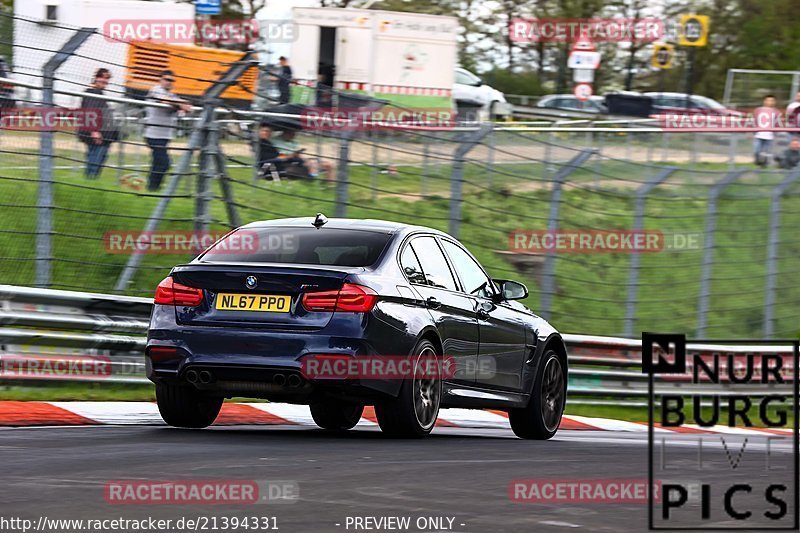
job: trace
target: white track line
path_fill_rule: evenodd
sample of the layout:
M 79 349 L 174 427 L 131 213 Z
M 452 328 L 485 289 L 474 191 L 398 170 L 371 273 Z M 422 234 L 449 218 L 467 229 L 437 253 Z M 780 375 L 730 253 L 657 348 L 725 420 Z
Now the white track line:
M 164 424 L 156 404 L 151 402 L 97 402 L 75 401 L 73 402 L 47 402 L 53 405 L 88 419 L 104 424 Z
M 643 423 L 639 423 L 610 419 L 573 415 L 569 415 L 570 419 L 596 428 L 600 430 L 632 432 L 648 432 L 648 425 Z M 664 433 L 672 433 L 674 432 L 661 428 L 654 428 L 655 432 Z
M 164 423 L 154 402 L 111 402 L 69 401 L 67 402 L 44 402 L 101 424 L 128 425 L 164 425 Z M 439 419 L 459 428 L 509 429 L 509 423 L 505 416 L 488 411 L 477 409 L 448 408 L 440 410 Z M 305 426 L 316 426 L 311 416 L 309 406 L 278 403 L 242 403 L 245 405 L 276 416 L 293 424 Z M 564 419 L 570 419 L 601 431 L 637 433 L 647 433 L 647 424 L 602 418 L 573 415 L 567 415 Z M 702 430 L 710 433 L 761 436 L 777 435 L 773 432 L 755 428 L 732 428 L 724 426 L 715 426 L 707 428 L 687 423 L 684 427 Z M 362 418 L 356 427 L 363 428 L 375 428 L 375 422 Z M 655 432 L 662 434 L 675 434 L 680 433 L 663 428 L 655 428 Z M 792 430 L 779 428 L 779 432 L 791 436 Z
M 685 424 L 684 427 L 687 427 L 711 432 L 719 434 L 746 435 L 768 436 L 771 435 L 778 437 L 780 436 L 767 431 L 761 431 L 757 428 L 745 428 L 731 427 L 719 425 L 708 427 L 704 427 L 692 424 Z M 791 437 L 791 432 L 786 434 Z
M 501 415 L 486 411 L 475 409 L 447 408 L 449 409 L 441 409 L 439 413 L 439 418 L 460 427 L 509 429 L 509 424 L 508 419 Z
M 274 403 L 251 403 L 244 404 L 279 417 L 295 424 L 309 426 L 316 426 L 311 415 L 309 406 L 301 405 Z M 376 427 L 375 423 L 362 417 L 355 427 Z

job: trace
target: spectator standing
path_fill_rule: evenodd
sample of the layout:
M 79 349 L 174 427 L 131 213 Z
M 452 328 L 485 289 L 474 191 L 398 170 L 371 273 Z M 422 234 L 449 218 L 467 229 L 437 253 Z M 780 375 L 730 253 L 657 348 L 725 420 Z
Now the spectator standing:
M 279 58 L 279 67 L 278 87 L 280 95 L 279 96 L 279 104 L 285 104 L 290 102 L 291 98 L 291 84 L 293 80 L 293 73 L 288 60 L 284 55 Z
M 792 128 L 800 128 L 800 112 L 800 91 L 795 96 L 795 100 L 788 105 L 786 111 L 786 126 Z M 800 136 L 800 131 L 791 132 L 793 136 Z
M 114 124 L 114 117 L 107 100 L 98 97 L 95 95 L 103 95 L 111 79 L 111 72 L 106 68 L 99 68 L 95 73 L 92 84 L 86 91 L 82 99 L 80 107 L 86 115 L 86 119 L 78 134 L 79 139 L 87 145 L 87 156 L 85 172 L 85 176 L 90 179 L 96 179 L 100 174 L 107 158 L 110 145 L 119 138 L 119 133 Z
M 0 81 L 0 112 L 4 109 L 13 108 L 17 105 L 14 100 L 14 89 L 12 85 L 4 84 Z M 0 54 L 0 79 L 5 78 L 10 78 L 11 72 L 5 58 Z
M 775 135 L 774 131 L 756 131 L 754 139 L 754 159 L 757 166 L 766 167 L 772 155 L 771 151 Z M 763 105 L 754 111 L 754 115 L 757 127 L 763 127 L 772 128 L 776 126 L 777 112 L 775 108 L 776 104 L 776 98 L 772 95 L 766 95 L 763 100 Z
M 153 87 L 147 94 L 147 99 L 154 102 L 169 104 L 170 108 L 154 107 L 148 107 L 146 111 L 146 126 L 144 132 L 145 140 L 152 153 L 152 159 L 150 171 L 148 177 L 148 191 L 155 191 L 160 188 L 165 174 L 169 170 L 171 163 L 168 151 L 169 142 L 173 139 L 177 125 L 177 112 L 191 112 L 191 104 L 179 98 L 172 92 L 175 81 L 174 73 L 170 70 L 166 70 L 161 73 L 159 84 Z

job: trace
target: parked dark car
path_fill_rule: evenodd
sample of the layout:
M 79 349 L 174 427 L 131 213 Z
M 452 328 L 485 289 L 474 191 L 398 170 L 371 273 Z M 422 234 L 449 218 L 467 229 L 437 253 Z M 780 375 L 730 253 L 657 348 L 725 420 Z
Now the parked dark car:
M 225 397 L 250 397 L 310 405 L 312 416 L 321 428 L 344 431 L 356 425 L 365 405 L 373 405 L 382 431 L 395 436 L 425 436 L 434 427 L 440 407 L 491 408 L 508 411 L 512 429 L 521 438 L 548 439 L 557 432 L 567 396 L 567 358 L 565 344 L 556 329 L 516 300 L 528 296 L 524 284 L 490 278 L 474 257 L 455 238 L 434 229 L 376 220 L 327 219 L 320 214 L 315 218 L 282 219 L 252 223 L 233 231 L 187 265 L 176 266 L 157 288 L 146 348 L 147 376 L 155 383 L 158 406 L 165 421 L 172 426 L 200 428 L 213 423 Z M 401 376 L 363 375 L 317 379 L 308 375 L 307 358 L 378 362 L 394 357 L 411 359 L 415 370 Z M 422 360 L 454 365 L 453 373 L 417 373 Z M 257 244 L 246 250 L 244 241 Z
M 718 102 L 708 97 L 695 94 L 668 92 L 647 92 L 643 95 L 652 98 L 652 112 L 656 114 L 662 114 L 666 113 L 677 114 L 693 114 L 700 113 L 714 115 L 739 116 L 743 115 L 740 111 L 729 109 Z

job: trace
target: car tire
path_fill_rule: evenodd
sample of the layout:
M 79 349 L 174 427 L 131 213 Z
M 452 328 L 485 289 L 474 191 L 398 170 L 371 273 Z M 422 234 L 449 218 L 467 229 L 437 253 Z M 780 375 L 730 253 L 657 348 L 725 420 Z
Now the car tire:
M 192 428 L 204 428 L 212 424 L 218 415 L 224 398 L 204 396 L 192 387 L 163 383 L 158 383 L 156 387 L 156 398 L 159 411 L 163 419 L 167 424 L 175 427 Z
M 314 402 L 310 404 L 311 415 L 315 423 L 321 428 L 332 431 L 344 431 L 353 428 L 359 421 L 363 413 L 364 405 L 357 403 L 347 402 L 339 400 L 328 400 L 323 402 Z
M 398 397 L 375 405 L 376 416 L 382 432 L 388 436 L 400 438 L 420 438 L 429 434 L 435 425 L 441 401 L 442 387 L 441 375 L 432 377 L 420 378 L 414 376 L 403 380 Z M 421 339 L 412 353 L 415 364 L 423 357 L 436 357 L 441 371 L 441 361 L 434 345 L 428 339 Z
M 489 120 L 491 121 L 495 121 L 499 118 L 496 114 L 496 106 L 497 102 L 496 101 L 492 101 L 489 106 Z
M 544 355 L 538 369 L 531 396 L 527 407 L 509 410 L 509 420 L 512 429 L 517 436 L 524 439 L 546 440 L 552 438 L 558 430 L 566 401 L 566 383 L 565 365 L 563 360 L 554 350 L 547 350 Z

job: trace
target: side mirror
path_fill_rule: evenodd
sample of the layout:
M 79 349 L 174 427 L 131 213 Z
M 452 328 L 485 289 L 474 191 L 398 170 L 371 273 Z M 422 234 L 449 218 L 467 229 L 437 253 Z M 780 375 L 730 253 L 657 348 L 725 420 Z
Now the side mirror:
M 523 284 L 515 281 L 507 280 L 492 280 L 499 286 L 503 300 L 517 300 L 526 298 L 528 295 L 528 288 Z

